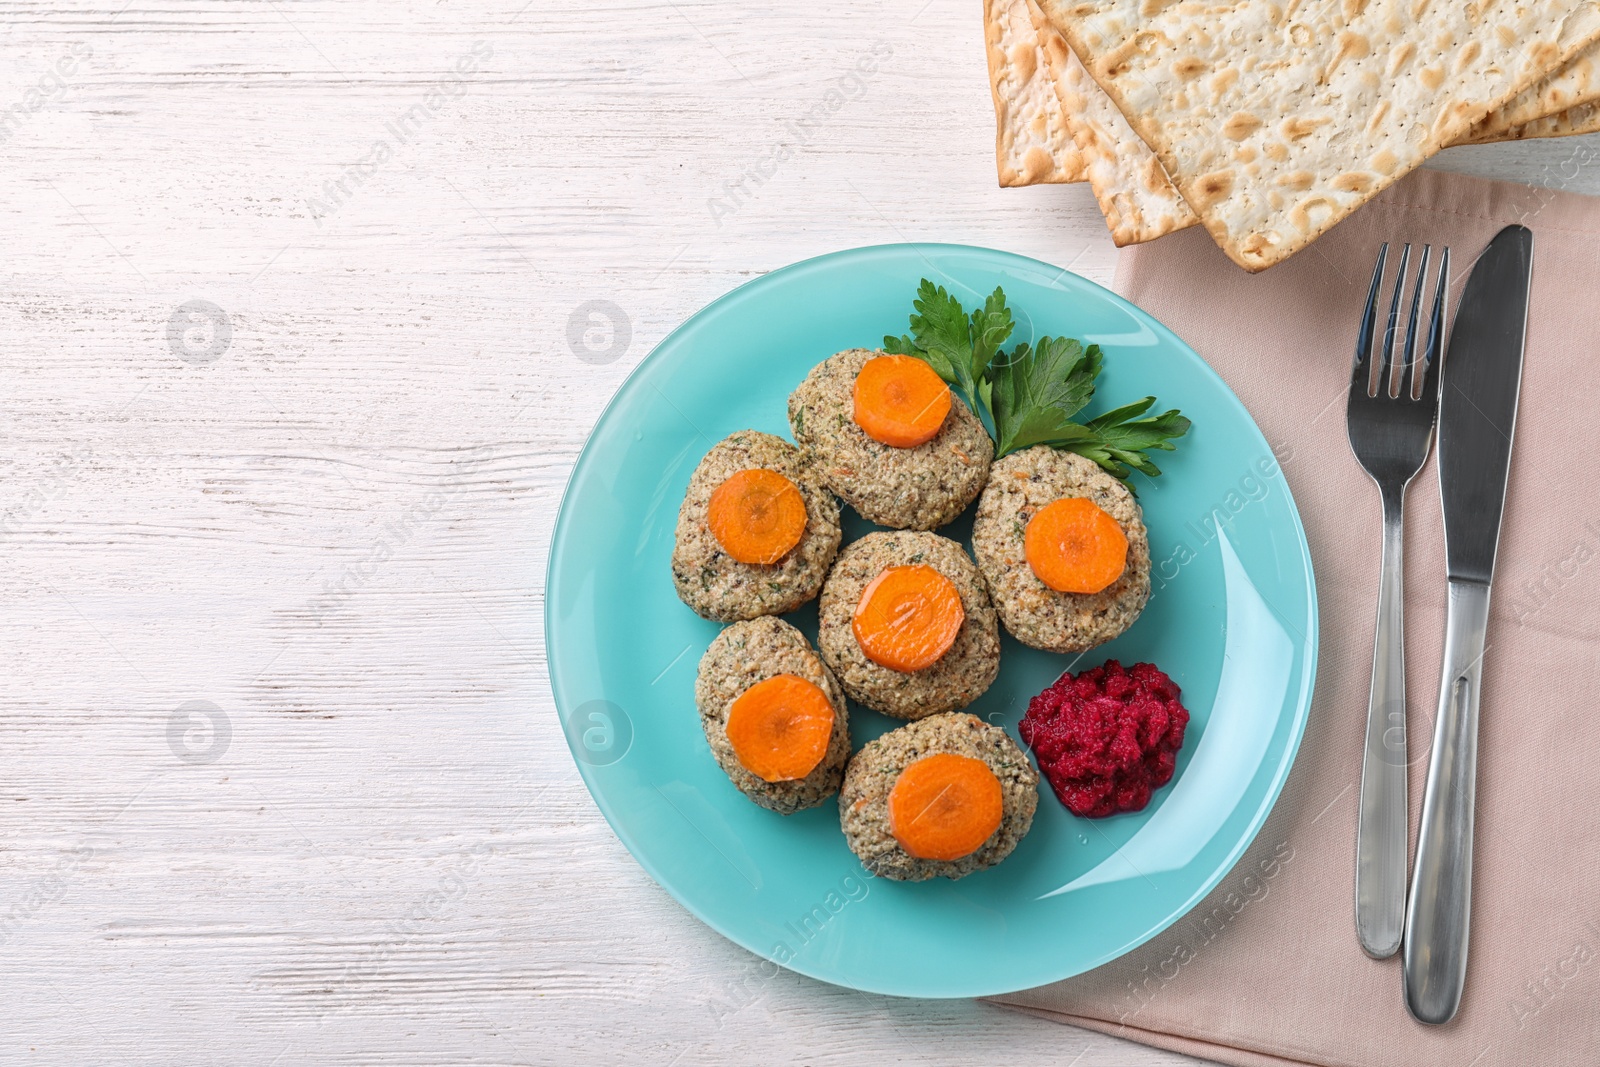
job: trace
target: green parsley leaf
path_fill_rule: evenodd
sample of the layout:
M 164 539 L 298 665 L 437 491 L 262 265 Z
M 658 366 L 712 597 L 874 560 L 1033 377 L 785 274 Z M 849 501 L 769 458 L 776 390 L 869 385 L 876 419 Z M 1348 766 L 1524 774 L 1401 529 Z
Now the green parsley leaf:
M 1154 478 L 1162 473 L 1147 453 L 1153 450 L 1174 451 L 1173 440 L 1187 433 L 1191 424 L 1177 409 L 1146 416 L 1156 399 L 1147 397 L 1084 422 L 1074 419 L 1092 400 L 1103 362 L 1102 349 L 1067 338 L 1041 337 L 1036 345 L 1021 343 L 1008 355 L 1002 347 L 1014 330 L 1014 320 L 999 286 L 969 318 L 956 296 L 922 278 L 910 323 L 911 335 L 885 336 L 884 351 L 923 359 L 985 423 L 995 440 L 997 457 L 1043 444 L 1081 454 L 1125 482 L 1135 470 Z
M 1001 456 L 1040 444 L 1061 445 L 1082 439 L 1084 427 L 1070 420 L 1091 400 L 1103 357 L 1098 345 L 1086 349 L 1075 339 L 1044 337 L 1035 348 L 1023 342 L 1008 356 L 1004 354 L 990 366 L 993 379 L 992 408 L 996 432 L 997 455 Z
M 910 317 L 910 326 L 918 349 L 931 357 L 928 361 L 941 376 L 961 393 L 970 407 L 977 409 L 977 380 L 973 373 L 973 356 L 968 319 L 961 303 L 941 286 L 936 287 L 924 278 L 914 305 L 917 312 Z
M 1093 460 L 1118 478 L 1126 479 L 1130 467 L 1150 477 L 1158 477 L 1162 472 L 1146 453 L 1152 449 L 1174 451 L 1173 440 L 1187 433 L 1193 423 L 1176 409 L 1148 417 L 1140 418 L 1155 402 L 1154 396 L 1108 412 L 1090 421 L 1086 426 L 1094 435 L 1094 444 L 1088 447 L 1067 446 L 1072 450 Z
M 985 406 L 989 406 L 992 387 L 990 371 L 994 358 L 1014 330 L 1014 322 L 1002 289 L 998 287 L 986 300 L 984 307 L 973 312 L 970 328 L 971 363 L 981 400 Z

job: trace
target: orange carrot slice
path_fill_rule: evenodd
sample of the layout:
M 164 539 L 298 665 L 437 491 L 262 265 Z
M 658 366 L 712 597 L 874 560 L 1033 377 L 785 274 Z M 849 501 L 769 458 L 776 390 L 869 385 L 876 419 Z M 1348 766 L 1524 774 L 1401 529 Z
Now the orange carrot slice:
M 951 408 L 951 391 L 926 362 L 907 355 L 886 355 L 869 359 L 858 373 L 854 386 L 854 420 L 870 438 L 892 447 L 913 448 L 937 436 Z
M 1069 497 L 1052 502 L 1034 515 L 1025 528 L 1024 543 L 1025 558 L 1038 578 L 1052 589 L 1063 593 L 1091 594 L 1100 592 L 1116 581 L 1126 569 L 1128 543 L 1126 535 L 1115 519 L 1087 498 Z
M 853 615 L 852 626 L 856 641 L 868 659 L 891 670 L 909 673 L 931 667 L 951 648 L 966 618 L 959 593 L 951 580 L 929 565 L 888 567 L 869 583 L 864 590 Z
M 731 557 L 742 563 L 769 565 L 777 562 L 800 542 L 806 526 L 807 516 L 804 499 L 796 486 L 787 478 L 775 471 L 757 468 L 736 472 L 718 486 L 710 497 L 707 518 L 713 536 Z
M 835 709 L 825 693 L 816 684 L 792 674 L 776 674 L 748 688 L 730 704 L 725 730 L 740 765 L 767 783 L 803 779 L 820 763 L 827 751 L 834 726 Z
M 951 753 L 935 753 L 912 762 L 900 773 L 888 797 L 889 826 L 892 834 L 909 855 L 920 859 L 950 861 L 970 855 L 985 844 L 1000 827 L 1003 814 L 1003 800 L 1000 782 L 988 765 L 980 759 Z

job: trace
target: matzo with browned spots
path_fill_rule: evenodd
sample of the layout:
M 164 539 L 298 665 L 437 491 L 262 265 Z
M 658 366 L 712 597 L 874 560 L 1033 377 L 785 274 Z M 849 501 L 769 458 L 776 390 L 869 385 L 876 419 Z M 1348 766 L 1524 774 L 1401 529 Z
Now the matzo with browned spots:
M 1559 0 L 1535 6 L 1499 0 L 1450 5 L 1425 0 L 1347 0 L 1323 4 L 1253 0 L 1224 5 L 1154 0 L 1041 0 L 1043 9 L 1142 138 L 1224 251 L 1248 270 L 1261 270 L 1293 254 L 1380 191 L 1575 56 L 1600 36 L 1600 3 Z

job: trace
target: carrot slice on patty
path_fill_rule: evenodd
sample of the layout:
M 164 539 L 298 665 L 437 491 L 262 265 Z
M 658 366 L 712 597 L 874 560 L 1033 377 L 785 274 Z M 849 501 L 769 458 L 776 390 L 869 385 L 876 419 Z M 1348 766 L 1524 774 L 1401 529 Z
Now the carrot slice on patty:
M 820 763 L 827 751 L 834 726 L 835 709 L 825 693 L 814 683 L 793 674 L 776 674 L 748 688 L 731 703 L 724 730 L 741 766 L 768 783 L 803 779 Z
M 951 409 L 951 391 L 926 362 L 907 355 L 883 355 L 868 360 L 859 371 L 854 384 L 854 420 L 870 438 L 892 447 L 911 449 L 936 437 Z
M 758 468 L 737 471 L 718 486 L 709 499 L 707 519 L 712 534 L 729 556 L 742 563 L 769 565 L 777 562 L 798 544 L 804 534 L 807 518 L 805 502 L 798 488 L 788 478 L 775 471 Z
M 1003 813 L 1002 785 L 990 767 L 980 759 L 951 753 L 935 753 L 912 762 L 900 773 L 888 797 L 889 824 L 891 833 L 909 855 L 920 859 L 950 861 L 966 857 L 984 845 L 1000 829 Z
M 869 660 L 892 670 L 907 673 L 924 669 L 936 663 L 952 646 L 965 620 L 964 608 L 954 582 L 929 565 L 888 567 L 869 583 L 864 590 L 853 615 L 852 627 L 857 643 Z
M 1058 592 L 1080 594 L 1098 593 L 1113 584 L 1125 571 L 1128 551 L 1127 536 L 1114 518 L 1087 498 L 1070 497 L 1054 501 L 1035 514 L 1025 527 L 1024 552 L 1031 569 L 1044 584 Z

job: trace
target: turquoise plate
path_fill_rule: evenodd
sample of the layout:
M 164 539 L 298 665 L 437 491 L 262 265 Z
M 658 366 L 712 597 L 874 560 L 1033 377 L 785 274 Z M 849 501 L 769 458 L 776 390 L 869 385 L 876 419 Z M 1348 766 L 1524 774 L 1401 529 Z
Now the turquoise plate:
M 1187 345 L 1136 306 L 1062 269 L 1012 254 L 953 245 L 889 245 L 828 254 L 761 276 L 711 304 L 669 335 L 623 384 L 578 459 L 558 516 L 550 554 L 545 621 L 551 686 L 575 758 L 595 801 L 627 848 L 662 886 L 709 926 L 750 951 L 796 971 L 842 986 L 905 996 L 964 997 L 1020 990 L 1084 972 L 1146 942 L 1192 908 L 1233 866 L 1257 833 L 1287 777 L 1305 725 L 1315 670 L 1317 615 L 1311 562 L 1298 513 L 1271 449 L 1238 399 Z M 1065 671 L 1113 659 L 1154 662 L 1174 677 L 1193 716 L 1175 778 L 1143 812 L 1090 821 L 1070 816 L 1044 785 L 1033 830 L 1004 864 L 956 882 L 901 883 L 868 877 L 844 843 L 834 803 L 785 818 L 758 807 L 737 792 L 709 755 L 692 698 L 697 662 L 719 627 L 696 616 L 675 595 L 668 568 L 677 512 L 691 472 L 714 442 L 745 427 L 787 436 L 786 397 L 816 362 L 841 349 L 879 346 L 885 334 L 905 332 L 915 289 L 923 276 L 947 286 L 970 308 L 1000 284 L 1019 320 L 1013 343 L 1049 333 L 1101 343 L 1106 352 L 1097 411 L 1153 393 L 1195 422 L 1176 452 L 1157 457 L 1166 474 L 1153 482 L 1136 475 L 1153 554 L 1153 594 L 1147 610 L 1124 636 L 1078 659 L 1028 649 L 1005 637 L 999 679 L 969 710 L 1014 732 L 1029 699 Z M 897 724 L 852 705 L 852 732 L 857 746 Z M 817 616 L 812 606 L 790 617 L 814 641 Z M 846 508 L 846 540 L 871 528 Z M 971 513 L 940 532 L 966 541 Z

